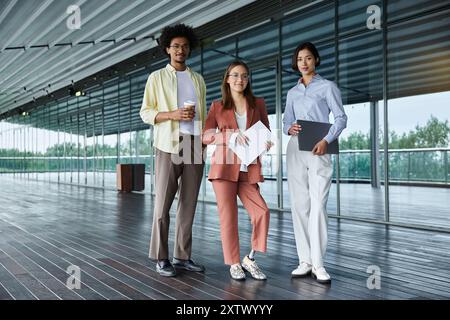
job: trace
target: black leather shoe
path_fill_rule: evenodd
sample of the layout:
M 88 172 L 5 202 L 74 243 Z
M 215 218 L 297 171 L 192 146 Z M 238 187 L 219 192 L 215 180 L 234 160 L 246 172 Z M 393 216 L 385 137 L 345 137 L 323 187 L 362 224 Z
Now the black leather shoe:
M 156 271 L 162 276 L 168 277 L 172 277 L 176 276 L 176 272 L 173 266 L 168 259 L 163 259 L 165 260 L 161 260 L 156 263 Z
M 201 265 L 199 265 L 195 263 L 190 259 L 189 260 L 185 260 L 174 258 L 173 258 L 172 262 L 175 267 L 184 269 L 189 271 L 198 272 L 203 272 L 205 271 L 205 267 Z

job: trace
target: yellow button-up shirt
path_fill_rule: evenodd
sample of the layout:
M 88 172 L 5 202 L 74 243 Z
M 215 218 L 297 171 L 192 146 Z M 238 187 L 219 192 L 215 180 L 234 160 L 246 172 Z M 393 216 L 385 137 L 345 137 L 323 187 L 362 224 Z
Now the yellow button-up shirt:
M 143 121 L 148 124 L 154 126 L 154 142 L 153 146 L 164 152 L 179 154 L 179 121 L 168 120 L 159 123 L 155 123 L 156 115 L 160 112 L 166 112 L 178 110 L 177 95 L 177 86 L 176 69 L 168 63 L 167 66 L 150 74 L 146 84 L 140 115 Z M 206 113 L 206 87 L 203 77 L 189 68 L 186 68 L 193 82 L 195 91 L 197 98 L 197 109 L 200 121 L 196 121 L 194 125 L 198 126 L 199 132 L 202 132 L 204 125 Z

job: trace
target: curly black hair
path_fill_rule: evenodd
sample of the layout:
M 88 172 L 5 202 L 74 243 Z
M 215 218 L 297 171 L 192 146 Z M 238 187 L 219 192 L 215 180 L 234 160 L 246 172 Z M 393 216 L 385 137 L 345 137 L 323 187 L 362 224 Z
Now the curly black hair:
M 195 33 L 193 28 L 184 24 L 178 24 L 173 26 L 167 26 L 162 29 L 160 38 L 159 39 L 159 44 L 164 53 L 164 54 L 168 55 L 165 49 L 169 47 L 171 42 L 173 38 L 180 37 L 184 37 L 188 39 L 190 48 L 190 52 L 198 46 L 199 41 Z

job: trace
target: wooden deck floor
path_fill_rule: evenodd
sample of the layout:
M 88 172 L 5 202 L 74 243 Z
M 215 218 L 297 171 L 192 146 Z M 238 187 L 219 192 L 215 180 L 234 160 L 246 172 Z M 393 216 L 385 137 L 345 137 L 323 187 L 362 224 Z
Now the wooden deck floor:
M 217 212 L 214 205 L 199 203 L 193 231 L 193 259 L 207 267 L 205 275 L 180 271 L 176 278 L 161 278 L 155 271 L 155 264 L 147 258 L 152 218 L 152 198 L 147 194 L 121 194 L 117 192 L 19 179 L 0 175 L 0 299 L 128 299 L 203 300 L 207 299 L 254 300 L 275 300 L 382 299 L 450 299 L 450 234 L 331 219 L 329 225 L 329 242 L 325 265 L 333 280 L 331 285 L 322 285 L 309 278 L 291 279 L 290 273 L 298 264 L 290 214 L 284 213 L 272 213 L 267 254 L 256 255 L 258 263 L 268 276 L 268 280 L 263 282 L 248 279 L 241 283 L 230 279 L 227 266 L 223 264 Z M 247 214 L 242 210 L 239 220 L 242 257 L 249 249 L 251 227 Z M 372 265 L 379 266 L 381 273 L 381 289 L 367 289 L 367 268 Z M 69 276 L 66 272 L 70 265 L 77 265 L 81 271 L 81 288 L 70 290 L 66 285 Z M 172 252 L 174 233 L 174 219 L 171 221 L 170 248 Z
M 424 187 L 389 185 L 389 214 L 391 223 L 412 224 L 419 226 L 443 228 L 450 229 L 450 187 Z M 383 221 L 385 217 L 384 210 L 385 195 L 384 186 L 377 188 L 372 188 L 370 184 L 340 183 L 340 210 L 341 216 L 345 217 Z M 29 173 L 5 174 L 5 176 L 34 180 L 58 182 L 58 174 L 61 182 L 92 186 L 102 187 L 102 173 L 94 174 L 90 171 L 85 178 L 84 173 L 80 173 L 80 180 L 77 173 L 64 172 L 38 173 Z M 267 180 L 260 185 L 262 194 L 269 207 L 274 208 L 278 207 L 278 195 L 277 182 L 273 180 Z M 337 214 L 337 201 L 336 184 L 332 183 L 327 207 L 329 214 Z M 215 201 L 215 196 L 210 182 L 206 182 L 200 191 L 199 198 L 209 201 Z M 108 171 L 104 175 L 105 188 L 116 189 L 116 174 Z M 290 208 L 290 198 L 288 190 L 287 181 L 283 181 L 283 208 Z M 150 193 L 150 187 L 151 175 L 145 174 L 145 193 Z M 69 180 L 71 175 L 74 180 Z

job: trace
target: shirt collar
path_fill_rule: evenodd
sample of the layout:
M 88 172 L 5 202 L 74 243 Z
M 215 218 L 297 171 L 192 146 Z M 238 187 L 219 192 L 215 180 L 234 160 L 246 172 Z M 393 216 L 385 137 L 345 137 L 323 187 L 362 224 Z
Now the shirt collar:
M 169 63 L 166 65 L 166 69 L 169 71 L 174 73 L 178 71 Z M 186 70 L 184 71 L 188 71 L 190 73 L 191 71 L 189 67 L 187 66 L 186 65 Z
M 323 79 L 317 72 L 313 77 L 311 82 Z M 303 81 L 303 77 L 301 77 L 298 82 L 298 84 L 304 84 Z

